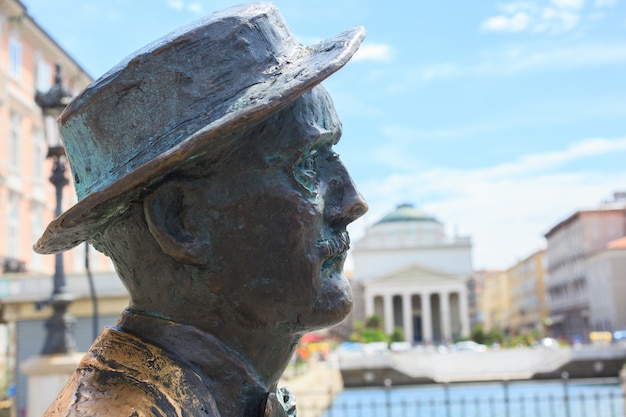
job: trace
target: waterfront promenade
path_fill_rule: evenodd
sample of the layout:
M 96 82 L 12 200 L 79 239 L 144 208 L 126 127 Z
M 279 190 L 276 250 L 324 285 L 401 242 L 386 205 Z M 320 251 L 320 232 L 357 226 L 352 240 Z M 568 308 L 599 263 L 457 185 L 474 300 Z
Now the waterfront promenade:
M 279 387 L 286 386 L 293 392 L 297 402 L 298 417 L 320 417 L 331 404 L 334 399 L 343 389 L 343 383 L 341 373 L 337 366 L 327 363 L 320 364 L 313 362 L 300 372 L 296 372 L 288 371 L 279 382 Z
M 492 374 L 490 378 L 499 382 L 459 382 L 470 375 L 467 369 L 496 357 L 500 366 L 505 359 L 527 358 L 519 363 L 505 365 L 506 370 L 520 369 L 529 364 L 529 356 L 516 349 L 508 349 L 477 356 L 475 352 L 454 352 L 450 355 L 441 354 L 440 358 L 464 358 L 463 363 L 451 361 L 449 367 L 460 365 L 466 368 L 465 372 L 456 372 L 457 381 L 446 380 L 441 383 L 409 385 L 371 381 L 368 387 L 343 389 L 342 380 L 336 362 L 313 363 L 295 372 L 293 368 L 280 382 L 280 386 L 286 385 L 292 389 L 297 401 L 298 417 L 380 417 L 414 415 L 437 417 L 449 416 L 496 417 L 520 417 L 530 415 L 538 417 L 624 417 L 624 399 L 619 378 L 566 379 L 561 378 L 541 381 L 505 379 L 502 373 Z M 417 369 L 425 369 L 425 363 L 435 357 L 426 352 L 420 352 L 424 362 L 410 365 Z M 568 350 L 564 349 L 559 354 L 543 351 L 547 359 L 566 355 Z M 371 354 L 367 360 L 361 363 L 361 367 L 375 365 L 377 361 Z M 402 357 L 408 361 L 417 356 L 404 351 Z M 431 370 L 440 360 L 436 361 L 430 364 Z M 581 354 L 588 355 L 593 351 L 587 350 Z M 522 373 L 516 373 L 517 379 L 521 379 Z
M 349 388 L 339 394 L 324 416 L 328 417 L 521 417 L 624 417 L 623 397 L 617 378 L 596 378 L 591 379 L 535 381 L 457 383 L 453 384 L 431 384 L 381 387 Z
M 556 348 L 519 348 L 490 350 L 483 352 L 425 349 L 412 349 L 401 352 L 394 352 L 387 350 L 367 350 L 339 351 L 339 361 L 345 386 L 370 386 L 381 385 L 385 379 L 390 379 L 396 385 L 438 382 L 506 381 L 519 380 L 560 378 L 564 371 L 571 378 L 616 377 L 626 360 L 626 348 L 622 345 L 613 345 L 605 347 L 584 346 L 579 348 L 564 347 Z

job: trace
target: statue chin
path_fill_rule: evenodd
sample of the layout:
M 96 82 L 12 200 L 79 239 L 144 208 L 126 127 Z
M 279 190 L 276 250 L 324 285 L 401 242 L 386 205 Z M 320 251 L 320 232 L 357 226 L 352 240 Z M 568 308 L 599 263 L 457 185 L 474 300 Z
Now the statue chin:
M 303 323 L 312 330 L 332 326 L 339 323 L 348 316 L 352 309 L 353 304 L 351 287 L 345 275 L 342 271 L 336 271 L 329 275 L 324 274 L 319 296 L 314 306 L 311 317 Z

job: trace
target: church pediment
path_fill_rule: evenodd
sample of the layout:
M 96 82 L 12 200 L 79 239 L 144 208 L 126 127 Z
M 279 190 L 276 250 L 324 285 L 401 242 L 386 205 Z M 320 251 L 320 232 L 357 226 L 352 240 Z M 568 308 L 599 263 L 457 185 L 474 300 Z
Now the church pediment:
M 369 287 L 413 285 L 429 285 L 456 284 L 464 282 L 464 277 L 459 276 L 435 269 L 416 264 L 414 264 L 398 270 L 369 280 L 364 284 Z

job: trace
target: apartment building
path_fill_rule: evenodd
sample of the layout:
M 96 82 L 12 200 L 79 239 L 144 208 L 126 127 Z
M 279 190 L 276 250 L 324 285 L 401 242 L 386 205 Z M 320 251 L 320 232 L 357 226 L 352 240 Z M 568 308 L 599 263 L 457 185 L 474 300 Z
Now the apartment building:
M 586 341 L 590 331 L 594 330 L 591 319 L 592 313 L 591 308 L 590 277 L 588 271 L 588 261 L 592 255 L 605 249 L 607 244 L 626 235 L 626 200 L 621 193 L 616 193 L 614 200 L 603 204 L 595 209 L 577 211 L 550 229 L 545 235 L 547 242 L 546 254 L 548 267 L 548 275 L 546 281 L 546 294 L 552 335 L 572 341 Z
M 51 161 L 46 159 L 47 148 L 41 111 L 34 99 L 36 91 L 47 92 L 53 84 L 56 63 L 61 66 L 63 84 L 72 91 L 77 92 L 91 81 L 89 75 L 44 31 L 28 15 L 25 6 L 17 0 L 5 0 L 0 2 L 0 255 L 1 271 L 9 272 L 52 273 L 55 257 L 36 255 L 31 248 L 33 243 L 39 236 L 48 222 L 53 218 L 55 203 L 54 188 L 48 180 L 52 166 Z M 66 270 L 84 269 L 84 248 L 66 255 Z M 76 202 L 71 184 L 64 189 L 63 201 L 66 208 Z
M 588 280 L 590 299 L 590 324 L 592 331 L 605 331 L 622 333 L 619 337 L 624 338 L 623 333 L 626 333 L 626 285 L 626 236 L 610 242 L 601 250 L 590 256 L 587 263 Z
M 496 330 L 500 330 L 505 334 L 510 334 L 511 298 L 509 294 L 510 279 L 509 278 L 509 270 L 504 271 L 493 271 L 484 276 L 483 290 L 481 300 L 481 304 L 483 323 L 484 331 Z
M 45 139 L 42 112 L 34 99 L 36 91 L 47 92 L 53 84 L 58 63 L 62 68 L 62 84 L 74 94 L 83 89 L 91 80 L 89 74 L 49 35 L 30 17 L 24 4 L 16 0 L 0 0 L 0 312 L 0 368 L 4 370 L 0 379 L 0 401 L 13 391 L 16 398 L 16 412 L 20 415 L 24 414 L 26 383 L 25 376 L 17 371 L 19 363 L 39 353 L 44 345 L 45 330 L 44 322 L 52 314 L 49 308 L 40 308 L 52 292 L 52 278 L 55 262 L 55 255 L 42 256 L 33 252 L 32 245 L 53 217 L 56 204 L 55 190 L 49 179 L 52 169 L 52 161 L 46 158 L 48 147 Z M 75 299 L 68 312 L 77 318 L 75 330 L 79 350 L 84 350 L 91 344 L 93 311 L 85 268 L 86 246 L 82 245 L 64 254 L 68 291 Z M 89 259 L 98 291 L 100 327 L 114 323 L 117 315 L 127 304 L 128 296 L 115 274 L 108 258 L 91 249 Z M 63 189 L 63 209 L 69 208 L 76 200 L 68 168 L 67 174 L 70 184 Z
M 544 332 L 543 326 L 547 317 L 547 307 L 545 301 L 545 290 L 544 286 L 545 274 L 545 250 L 540 250 L 517 263 L 508 270 L 510 304 L 509 323 L 508 323 L 512 335 L 529 334 L 535 331 Z

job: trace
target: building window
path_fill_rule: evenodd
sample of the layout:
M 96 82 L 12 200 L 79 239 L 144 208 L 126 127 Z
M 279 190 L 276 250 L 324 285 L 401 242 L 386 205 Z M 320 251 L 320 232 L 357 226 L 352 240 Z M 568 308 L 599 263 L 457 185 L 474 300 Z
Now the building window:
M 19 78 L 21 74 L 22 62 L 22 45 L 20 41 L 15 37 L 11 37 L 9 41 L 9 71 L 10 75 L 16 78 Z
M 40 58 L 41 59 L 37 59 L 37 63 L 35 69 L 35 82 L 36 90 L 42 92 L 47 92 L 51 88 L 52 84 L 52 75 L 51 66 L 47 62 Z
M 15 111 L 10 111 L 9 130 L 9 134 L 8 165 L 10 170 L 15 171 L 19 171 L 20 144 L 21 124 L 21 116 Z
M 76 247 L 72 252 L 73 266 L 73 272 L 85 271 L 85 259 L 86 251 L 85 247 L 86 243 Z
M 8 207 L 7 238 L 7 256 L 10 258 L 18 259 L 19 253 L 19 205 L 20 201 L 19 194 L 14 192 L 10 192 L 9 195 Z
M 44 228 L 43 221 L 44 209 L 44 205 L 39 203 L 33 203 L 31 206 L 31 242 L 35 243 L 42 233 Z M 28 269 L 39 271 L 43 269 L 43 262 L 44 256 L 40 255 L 33 251 L 31 251 L 31 263 Z
M 46 157 L 46 146 L 44 138 L 42 128 L 34 127 L 32 131 L 33 145 L 33 182 L 39 184 L 44 182 L 43 163 Z

